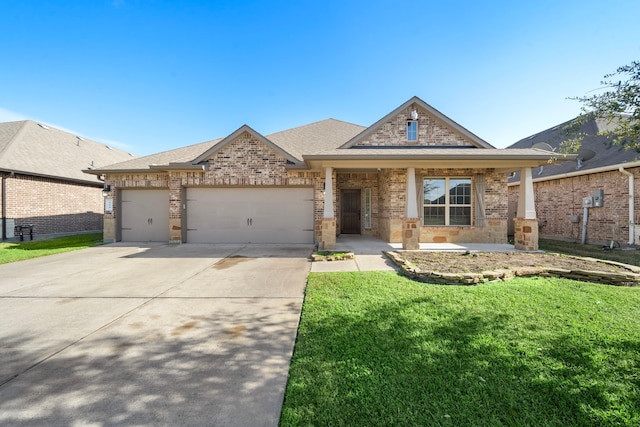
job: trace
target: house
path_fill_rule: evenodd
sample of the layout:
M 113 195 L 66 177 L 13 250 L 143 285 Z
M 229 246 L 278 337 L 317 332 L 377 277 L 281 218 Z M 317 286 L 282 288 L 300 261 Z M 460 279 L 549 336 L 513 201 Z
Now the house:
M 580 132 L 586 135 L 574 161 L 543 165 L 533 171 L 533 184 L 536 210 L 539 222 L 539 235 L 543 238 L 604 244 L 617 242 L 621 245 L 640 244 L 640 158 L 640 154 L 634 150 L 625 150 L 611 143 L 611 139 L 597 134 L 610 128 L 606 121 L 593 119 L 582 125 Z M 510 146 L 509 149 L 541 147 L 557 151 L 561 143 L 571 137 L 565 130 L 569 121 L 523 139 Z M 518 201 L 520 183 L 519 172 L 509 178 L 509 218 L 515 218 Z
M 329 119 L 265 136 L 245 124 L 226 137 L 86 171 L 102 175 L 109 190 L 109 211 L 104 214 L 104 237 L 112 241 L 144 241 L 222 243 L 315 243 L 322 248 L 334 249 L 337 236 L 343 234 L 371 236 L 390 242 L 401 242 L 405 249 L 417 249 L 420 242 L 470 242 L 507 243 L 507 172 L 523 170 L 523 188 L 531 190 L 531 169 L 554 160 L 553 153 L 535 148 L 497 149 L 415 96 L 369 127 Z M 537 224 L 530 190 L 517 221 L 519 229 L 516 246 L 526 249 L 537 249 Z
M 12 239 L 18 226 L 33 226 L 31 230 L 38 236 L 103 230 L 102 222 L 104 213 L 103 184 L 99 177 L 85 174 L 83 170 L 123 161 L 132 158 L 130 154 L 91 140 L 30 120 L 0 123 L 0 197 L 2 240 Z

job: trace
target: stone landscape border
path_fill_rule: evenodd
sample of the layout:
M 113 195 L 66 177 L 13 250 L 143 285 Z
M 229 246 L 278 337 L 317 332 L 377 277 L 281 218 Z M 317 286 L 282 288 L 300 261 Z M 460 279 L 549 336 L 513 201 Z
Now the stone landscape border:
M 549 267 L 523 267 L 511 269 L 502 269 L 486 271 L 479 273 L 445 273 L 433 271 L 422 271 L 416 266 L 402 258 L 402 253 L 393 251 L 385 251 L 384 254 L 394 262 L 403 272 L 406 276 L 414 280 L 422 282 L 447 285 L 474 285 L 494 281 L 504 281 L 519 277 L 541 276 L 546 277 L 558 277 L 588 282 L 592 282 L 618 286 L 640 286 L 640 268 L 612 261 L 590 258 L 573 257 L 573 258 L 599 262 L 618 266 L 629 270 L 629 272 L 611 272 L 595 270 L 586 270 L 578 269 L 572 270 Z

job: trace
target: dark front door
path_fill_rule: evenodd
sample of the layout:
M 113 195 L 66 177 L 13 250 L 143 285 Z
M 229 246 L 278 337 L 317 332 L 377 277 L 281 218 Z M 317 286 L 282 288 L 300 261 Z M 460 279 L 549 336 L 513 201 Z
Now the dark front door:
M 360 189 L 344 189 L 341 194 L 341 234 L 360 234 L 361 230 L 360 221 L 360 213 L 361 209 L 360 205 L 361 199 L 361 194 Z

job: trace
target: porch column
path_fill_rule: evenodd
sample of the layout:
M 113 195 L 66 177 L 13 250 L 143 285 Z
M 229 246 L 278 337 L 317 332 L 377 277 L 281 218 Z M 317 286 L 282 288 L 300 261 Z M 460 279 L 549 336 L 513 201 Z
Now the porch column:
M 323 208 L 323 217 L 321 221 L 321 237 L 320 248 L 326 250 L 335 249 L 336 243 L 336 222 L 333 204 L 333 170 L 330 166 L 325 169 L 324 205 Z
M 418 214 L 417 201 L 416 181 L 415 176 L 415 168 L 407 168 L 407 179 L 405 203 L 405 217 L 403 220 L 403 226 L 402 247 L 406 250 L 418 250 L 419 246 L 420 224 L 419 226 L 420 219 Z
M 521 250 L 533 251 L 538 250 L 538 222 L 536 216 L 534 190 L 533 192 L 532 168 L 522 168 L 520 175 L 520 180 L 517 215 L 514 221 L 514 240 L 515 248 Z

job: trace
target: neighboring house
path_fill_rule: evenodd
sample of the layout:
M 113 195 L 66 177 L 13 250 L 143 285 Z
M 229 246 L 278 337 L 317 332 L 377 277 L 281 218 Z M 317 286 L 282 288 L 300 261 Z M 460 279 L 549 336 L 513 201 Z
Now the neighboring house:
M 65 234 L 89 231 L 99 231 L 103 228 L 104 200 L 102 195 L 103 183 L 98 177 L 85 174 L 83 170 L 132 159 L 132 155 L 105 145 L 30 120 L 0 123 L 0 196 L 2 240 L 14 238 L 14 227 L 32 225 L 35 235 Z
M 542 166 L 532 172 L 536 209 L 539 221 L 539 235 L 544 238 L 602 244 L 609 244 L 613 241 L 623 245 L 640 244 L 640 160 L 640 154 L 634 150 L 625 150 L 611 143 L 611 139 L 598 135 L 607 125 L 603 120 L 591 120 L 583 125 L 580 131 L 586 135 L 576 160 Z M 569 138 L 565 128 L 569 121 L 519 141 L 508 148 L 529 148 L 533 146 L 541 147 L 546 143 L 556 152 L 561 142 Z M 514 219 L 519 195 L 519 177 L 517 173 L 509 179 L 509 217 Z M 583 203 L 585 197 L 587 203 L 594 202 L 593 207 L 587 208 L 586 228 Z
M 504 150 L 495 148 L 415 96 L 368 128 L 331 119 L 264 136 L 245 125 L 226 137 L 85 172 L 103 175 L 111 191 L 108 197 L 113 209 L 105 213 L 104 235 L 107 240 L 221 243 L 315 243 L 326 249 L 334 248 L 338 234 L 353 234 L 377 237 L 388 242 L 402 242 L 404 248 L 417 250 L 420 242 L 474 242 L 507 243 L 507 173 L 516 170 L 530 170 L 553 159 L 553 153 L 533 148 Z M 527 249 L 537 249 L 537 225 L 532 201 L 522 207 L 516 246 Z M 531 188 L 531 173 L 524 172 L 525 188 Z

